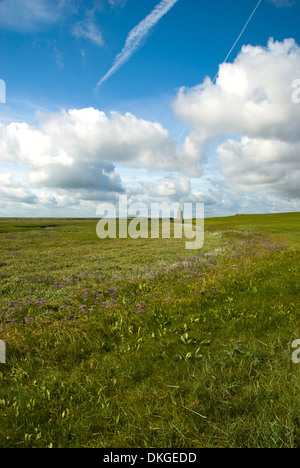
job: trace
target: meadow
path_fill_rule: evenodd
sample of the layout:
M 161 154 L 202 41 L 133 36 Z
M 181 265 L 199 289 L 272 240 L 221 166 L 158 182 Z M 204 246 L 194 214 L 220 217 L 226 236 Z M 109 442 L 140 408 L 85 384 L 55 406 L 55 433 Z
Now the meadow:
M 185 239 L 97 239 L 95 219 L 0 219 L 0 339 L 6 342 L 7 364 L 0 364 L 0 447 L 5 448 L 152 448 L 300 448 L 300 366 L 292 362 L 292 342 L 300 337 L 300 212 L 274 215 L 245 215 L 205 220 L 205 247 L 195 251 L 185 250 Z

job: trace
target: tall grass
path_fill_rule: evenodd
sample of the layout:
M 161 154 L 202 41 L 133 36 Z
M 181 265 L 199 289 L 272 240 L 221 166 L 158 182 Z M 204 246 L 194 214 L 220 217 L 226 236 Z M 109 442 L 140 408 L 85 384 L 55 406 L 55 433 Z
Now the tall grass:
M 300 337 L 299 316 L 299 242 L 300 214 L 267 216 L 244 216 L 207 220 L 205 249 L 194 252 L 185 250 L 184 240 L 99 240 L 95 235 L 96 220 L 1 220 L 0 225 L 1 251 L 0 274 L 0 338 L 7 344 L 7 365 L 0 365 L 0 447 L 159 447 L 193 448 L 201 447 L 300 447 L 299 367 L 292 362 L 292 341 Z

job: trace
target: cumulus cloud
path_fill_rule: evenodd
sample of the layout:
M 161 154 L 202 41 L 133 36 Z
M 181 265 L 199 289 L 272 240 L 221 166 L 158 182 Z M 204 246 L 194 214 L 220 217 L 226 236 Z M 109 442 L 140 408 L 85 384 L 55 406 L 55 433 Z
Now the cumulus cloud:
M 35 204 L 38 202 L 38 198 L 30 189 L 15 181 L 12 176 L 8 173 L 2 173 L 0 176 L 0 194 L 2 203 L 5 203 L 7 200 L 17 202 L 28 204 Z
M 33 186 L 60 188 L 68 190 L 73 189 L 101 190 L 102 192 L 111 191 L 122 192 L 122 184 L 120 178 L 114 171 L 114 166 L 107 168 L 107 165 L 102 163 L 86 163 L 81 161 L 77 161 L 68 166 L 63 166 L 60 164 L 50 164 L 39 170 L 31 172 L 29 176 L 29 183 Z
M 289 39 L 282 42 L 275 42 L 271 39 L 268 44 L 267 48 L 250 46 L 244 46 L 234 63 L 221 64 L 217 81 L 215 86 L 208 77 L 204 83 L 189 90 L 181 89 L 174 104 L 174 108 L 176 115 L 192 127 L 196 129 L 203 128 L 210 135 L 220 134 L 228 132 L 245 133 L 252 136 L 259 136 L 280 137 L 289 139 L 297 136 L 297 124 L 295 120 L 299 115 L 299 109 L 291 101 L 291 88 L 293 80 L 300 75 L 300 49 L 293 39 Z
M 31 167 L 43 167 L 50 164 L 58 163 L 65 166 L 70 166 L 72 163 L 72 158 L 49 136 L 45 134 L 37 127 L 28 125 L 27 123 L 13 123 L 8 125 L 0 124 L 0 151 L 2 161 L 8 161 L 19 164 L 25 164 Z
M 172 176 L 171 176 L 156 180 L 156 183 L 144 183 L 140 185 L 139 189 L 135 191 L 135 194 L 146 195 L 154 199 L 167 198 L 167 199 L 179 201 L 184 197 L 190 196 L 191 190 L 191 183 L 189 177 L 179 176 L 178 177 Z
M 191 189 L 190 184 L 190 179 L 183 177 L 179 177 L 178 179 L 172 178 L 165 178 L 158 183 L 154 188 L 154 192 L 160 197 L 174 197 L 178 198 L 189 194 Z
M 85 109 L 73 109 L 52 114 L 46 114 L 38 113 L 39 124 L 35 126 L 21 123 L 0 124 L 0 153 L 2 161 L 24 168 L 24 173 L 28 173 L 27 182 L 32 189 L 52 189 L 56 191 L 68 191 L 83 199 L 105 199 L 106 194 L 117 194 L 123 192 L 125 188 L 115 166 L 118 162 L 131 167 L 141 167 L 153 170 L 171 171 L 175 168 L 179 169 L 183 168 L 183 160 L 175 142 L 161 124 L 140 119 L 129 113 L 123 114 L 112 112 L 108 115 L 102 111 L 92 108 Z M 172 190 L 170 181 L 168 190 Z
M 229 185 L 237 191 L 245 192 L 245 191 L 258 188 L 267 189 L 274 193 L 281 194 L 290 198 L 300 198 L 300 167 L 299 163 L 300 147 L 300 142 L 290 143 L 274 139 L 272 140 L 243 137 L 241 141 L 228 140 L 218 148 L 219 159 L 223 164 L 223 173 Z
M 270 39 L 266 47 L 248 45 L 243 47 L 234 62 L 221 65 L 216 83 L 206 78 L 202 84 L 190 89 L 181 88 L 173 104 L 174 114 L 190 128 L 189 133 L 182 145 L 178 144 L 160 123 L 142 119 L 130 113 L 104 112 L 95 108 L 63 110 L 53 114 L 38 113 L 38 125 L 20 123 L 0 124 L 0 156 L 2 161 L 18 167 L 26 179 L 19 182 L 7 174 L 0 177 L 2 199 L 29 203 L 34 207 L 39 203 L 60 208 L 66 204 L 77 209 L 79 205 L 83 211 L 94 201 L 115 200 L 118 195 L 125 191 L 136 199 L 169 199 L 180 202 L 204 201 L 211 215 L 218 205 L 218 214 L 240 212 L 256 203 L 258 212 L 268 205 L 271 210 L 295 209 L 300 198 L 299 171 L 300 137 L 299 129 L 300 107 L 292 102 L 293 82 L 300 77 L 300 48 L 292 38 L 281 42 Z M 125 175 L 138 169 L 146 176 L 143 183 L 132 177 L 126 186 L 120 176 L 123 169 Z M 195 191 L 195 178 L 202 176 Z M 156 175 L 157 180 L 150 181 L 151 174 Z
M 121 162 L 128 164 L 139 164 L 145 167 L 160 169 L 169 169 L 176 165 L 176 142 L 172 140 L 167 130 L 159 123 L 139 119 L 131 113 L 121 114 L 117 112 L 112 112 L 108 115 L 102 111 L 92 108 L 63 111 L 56 114 L 46 115 L 40 114 L 40 132 L 58 144 L 63 155 L 67 155 L 76 159 L 96 161 Z
M 40 188 L 45 187 L 73 191 L 83 190 L 84 196 L 88 196 L 88 191 L 100 192 L 101 196 L 107 192 L 123 192 L 123 187 L 120 178 L 115 172 L 115 167 L 111 162 L 107 162 L 94 152 L 88 149 L 88 135 L 84 134 L 86 149 L 82 141 L 78 150 L 74 148 L 68 138 L 63 139 L 61 134 L 60 141 L 55 131 L 51 134 L 51 123 L 44 120 L 44 125 L 48 127 L 49 133 L 45 132 L 42 127 L 30 126 L 24 123 L 14 123 L 7 125 L 0 124 L 0 152 L 2 161 L 13 163 L 19 167 L 23 167 L 29 173 L 28 182 L 32 188 Z M 11 195 L 15 194 L 10 190 Z M 19 190 L 19 195 L 23 193 Z
M 245 191 L 260 188 L 267 189 L 281 195 L 300 197 L 299 184 L 299 159 L 300 137 L 299 130 L 300 106 L 293 103 L 291 98 L 293 81 L 300 76 L 300 49 L 293 39 L 287 39 L 281 42 L 270 39 L 266 47 L 245 45 L 233 63 L 222 64 L 215 84 L 207 77 L 201 85 L 191 89 L 181 88 L 173 105 L 176 115 L 191 128 L 191 132 L 185 143 L 186 151 L 194 160 L 198 157 L 202 161 L 205 156 L 207 143 L 223 138 L 217 149 L 219 167 L 229 185 Z

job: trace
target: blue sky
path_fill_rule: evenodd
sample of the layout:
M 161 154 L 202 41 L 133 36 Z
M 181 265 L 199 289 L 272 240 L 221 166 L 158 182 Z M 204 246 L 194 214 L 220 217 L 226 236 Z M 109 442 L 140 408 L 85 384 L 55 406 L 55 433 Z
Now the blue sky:
M 200 201 L 205 203 L 207 216 L 227 215 L 244 212 L 299 211 L 298 129 L 294 123 L 299 117 L 299 107 L 289 99 L 293 80 L 300 78 L 299 25 L 300 1 L 263 0 L 228 61 L 229 68 L 219 68 L 256 5 L 256 0 L 123 0 L 0 0 L 0 78 L 6 82 L 6 104 L 0 104 L 0 192 L 3 200 L 0 216 L 95 216 L 97 203 L 107 200 L 116 201 L 119 194 L 126 192 L 132 201 Z M 131 31 L 162 5 L 166 10 L 158 22 L 151 27 L 126 62 L 97 88 L 97 83 L 108 73 Z M 207 76 L 212 80 L 220 70 L 217 83 L 207 83 Z M 255 128 L 254 121 L 260 122 L 259 128 Z

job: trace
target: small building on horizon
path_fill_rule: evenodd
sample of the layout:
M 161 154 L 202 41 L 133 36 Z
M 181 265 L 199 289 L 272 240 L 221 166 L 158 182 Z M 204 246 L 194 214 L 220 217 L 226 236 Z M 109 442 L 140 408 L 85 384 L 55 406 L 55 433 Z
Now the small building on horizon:
M 177 219 L 178 221 L 182 221 L 183 219 L 183 211 L 180 205 L 177 213 Z

